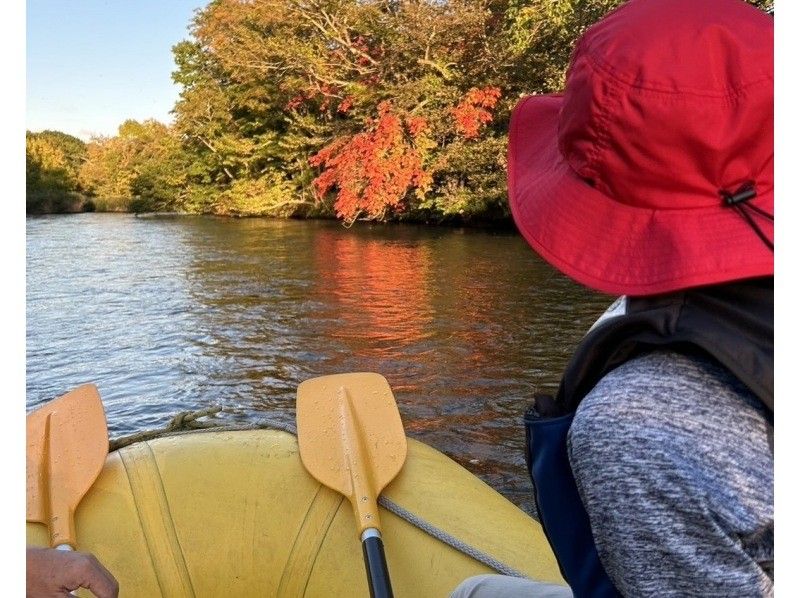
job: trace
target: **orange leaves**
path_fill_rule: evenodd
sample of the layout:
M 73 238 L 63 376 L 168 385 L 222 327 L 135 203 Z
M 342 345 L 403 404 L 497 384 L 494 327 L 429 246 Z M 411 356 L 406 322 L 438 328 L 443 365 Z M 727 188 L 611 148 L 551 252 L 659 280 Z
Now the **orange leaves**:
M 451 110 L 454 118 L 456 131 L 468 140 L 477 137 L 481 126 L 490 123 L 493 118 L 490 110 L 494 108 L 501 95 L 500 89 L 496 87 L 487 87 L 483 88 L 472 88 L 458 105 Z
M 390 102 L 384 101 L 378 105 L 378 119 L 368 121 L 366 130 L 351 137 L 337 139 L 309 159 L 311 166 L 323 167 L 323 171 L 313 182 L 316 194 L 321 197 L 335 188 L 338 194 L 334 206 L 337 215 L 350 223 L 363 214 L 370 219 L 381 219 L 390 211 L 402 211 L 404 199 L 410 190 L 415 189 L 419 195 L 424 194 L 432 183 L 431 175 L 422 167 L 425 150 L 424 136 L 428 126 L 426 121 L 419 117 L 403 118 L 395 113 Z
M 305 95 L 299 94 L 291 98 L 289 102 L 285 105 L 284 109 L 290 111 L 296 110 L 297 108 L 301 106 L 306 99 Z
M 378 104 L 378 118 L 368 120 L 363 130 L 351 136 L 340 136 L 309 159 L 310 164 L 322 170 L 313 182 L 315 194 L 319 199 L 331 192 L 335 193 L 334 210 L 337 216 L 349 223 L 360 217 L 379 220 L 393 213 L 402 212 L 408 205 L 406 201 L 410 192 L 415 191 L 418 198 L 423 200 L 433 181 L 431 168 L 436 169 L 437 139 L 443 132 L 439 126 L 438 134 L 425 117 L 400 114 L 388 100 Z M 501 94 L 499 87 L 471 88 L 456 106 L 450 109 L 454 122 L 455 132 L 467 139 L 476 138 L 484 126 L 493 120 L 492 111 L 496 106 Z M 339 104 L 338 111 L 346 113 L 350 109 L 352 100 L 348 97 Z
M 337 112 L 345 114 L 353 107 L 354 101 L 352 96 L 347 96 L 341 101 L 337 107 Z
M 415 116 L 407 119 L 406 124 L 410 135 L 415 139 L 419 138 L 422 135 L 427 132 L 429 127 L 426 119 Z

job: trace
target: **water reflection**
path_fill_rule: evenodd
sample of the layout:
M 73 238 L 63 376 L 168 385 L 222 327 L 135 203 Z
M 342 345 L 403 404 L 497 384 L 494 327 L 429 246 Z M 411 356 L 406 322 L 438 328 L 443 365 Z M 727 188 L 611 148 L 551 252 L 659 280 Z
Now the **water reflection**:
M 315 274 L 312 295 L 323 307 L 318 314 L 325 326 L 320 332 L 323 336 L 345 340 L 353 355 L 380 368 L 385 361 L 400 358 L 411 352 L 422 358 L 433 349 L 425 347 L 425 342 L 435 334 L 432 327 L 434 318 L 429 281 L 431 270 L 431 247 L 389 241 L 365 240 L 354 235 L 343 236 L 340 232 L 320 231 L 314 244 Z M 415 350 L 414 346 L 421 346 L 422 350 Z
M 553 390 L 572 347 L 610 300 L 583 290 L 545 265 L 516 234 L 406 226 L 357 226 L 347 230 L 337 223 L 197 218 L 139 220 L 128 215 L 88 215 L 27 219 L 27 402 L 29 409 L 85 381 L 97 382 L 105 403 L 112 436 L 160 426 L 179 411 L 221 404 L 227 421 L 246 422 L 268 418 L 279 423 L 293 420 L 296 387 L 304 378 L 350 371 L 378 371 L 387 377 L 394 391 L 408 434 L 447 453 L 522 506 L 531 509 L 530 486 L 523 467 L 521 414 L 534 389 Z

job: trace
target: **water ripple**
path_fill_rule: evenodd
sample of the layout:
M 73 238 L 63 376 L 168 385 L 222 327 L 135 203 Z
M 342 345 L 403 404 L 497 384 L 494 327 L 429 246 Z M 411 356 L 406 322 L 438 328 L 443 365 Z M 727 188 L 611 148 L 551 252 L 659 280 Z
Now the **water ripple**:
M 539 260 L 517 235 L 407 226 L 357 226 L 347 230 L 337 223 L 199 218 L 140 220 L 128 215 L 87 214 L 27 219 L 27 405 L 29 410 L 84 382 L 95 381 L 104 400 L 112 436 L 163 426 L 176 412 L 220 405 L 222 420 L 240 423 L 266 419 L 280 423 L 293 421 L 296 388 L 300 381 L 314 376 L 350 371 L 380 371 L 392 385 L 408 434 L 441 449 L 529 511 L 533 509 L 522 452 L 521 414 L 534 389 L 553 391 L 573 346 L 610 300 L 581 289 Z

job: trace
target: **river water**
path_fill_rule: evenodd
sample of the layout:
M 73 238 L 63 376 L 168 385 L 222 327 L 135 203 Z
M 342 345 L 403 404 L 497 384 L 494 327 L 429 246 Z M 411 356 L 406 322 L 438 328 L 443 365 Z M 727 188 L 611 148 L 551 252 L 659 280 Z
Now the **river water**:
M 138 218 L 131 215 L 83 214 L 27 218 L 27 406 L 29 410 L 85 382 L 95 382 L 104 400 L 111 438 L 165 425 L 176 412 L 220 405 L 223 423 L 293 422 L 296 387 L 300 381 L 316 376 L 353 371 L 374 371 L 383 374 L 392 386 L 408 436 L 421 440 L 449 455 L 527 511 L 532 512 L 531 485 L 524 468 L 522 414 L 534 391 L 553 391 L 573 346 L 612 299 L 580 288 L 539 259 L 516 233 L 403 225 L 357 225 L 347 229 L 337 222 L 193 217 Z

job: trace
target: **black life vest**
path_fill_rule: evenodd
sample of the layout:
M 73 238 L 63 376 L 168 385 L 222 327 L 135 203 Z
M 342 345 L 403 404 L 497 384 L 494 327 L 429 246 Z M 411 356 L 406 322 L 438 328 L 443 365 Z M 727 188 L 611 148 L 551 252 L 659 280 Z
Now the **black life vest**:
M 562 573 L 577 598 L 615 596 L 619 594 L 600 563 L 591 532 L 588 516 L 580 499 L 567 456 L 567 434 L 578 405 L 604 375 L 628 360 L 655 349 L 666 348 L 683 353 L 701 352 L 715 359 L 746 385 L 766 406 L 771 418 L 773 410 L 773 279 L 769 277 L 693 289 L 654 297 L 623 298 L 610 309 L 587 334 L 577 348 L 564 372 L 556 397 L 538 396 L 525 414 L 526 442 L 526 461 L 532 480 L 541 523 L 558 560 Z

